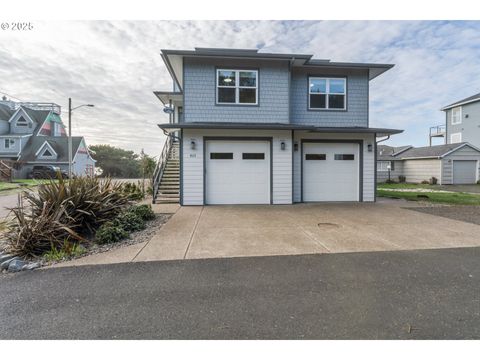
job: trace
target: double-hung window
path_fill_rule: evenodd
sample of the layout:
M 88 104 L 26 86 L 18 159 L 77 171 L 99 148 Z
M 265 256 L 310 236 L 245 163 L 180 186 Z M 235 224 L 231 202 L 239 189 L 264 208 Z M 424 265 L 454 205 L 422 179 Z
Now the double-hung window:
M 15 146 L 15 140 L 13 139 L 8 138 L 4 139 L 4 147 L 5 149 L 9 149 L 13 148 L 14 144 Z
M 324 110 L 346 110 L 346 78 L 335 78 L 309 77 L 309 109 L 315 110 L 319 109 Z
M 456 108 L 452 108 L 451 117 L 451 121 L 452 125 L 461 124 L 462 120 L 462 108 L 460 107 L 454 107 Z
M 251 105 L 258 105 L 258 70 L 239 70 L 217 69 L 217 104 L 228 104 Z

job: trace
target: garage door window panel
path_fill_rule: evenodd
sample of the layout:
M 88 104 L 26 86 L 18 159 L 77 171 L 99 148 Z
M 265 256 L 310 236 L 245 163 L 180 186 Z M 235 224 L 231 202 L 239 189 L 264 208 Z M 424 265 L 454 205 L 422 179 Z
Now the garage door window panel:
M 263 153 L 242 153 L 242 159 L 245 160 L 264 160 L 265 158 L 265 154 Z
M 229 160 L 233 159 L 233 153 L 221 153 L 215 152 L 217 153 L 210 153 L 210 159 L 215 160 Z
M 348 161 L 355 160 L 355 155 L 353 154 L 335 154 L 334 159 L 337 160 L 346 160 Z
M 326 160 L 326 154 L 306 154 L 305 159 L 306 160 Z

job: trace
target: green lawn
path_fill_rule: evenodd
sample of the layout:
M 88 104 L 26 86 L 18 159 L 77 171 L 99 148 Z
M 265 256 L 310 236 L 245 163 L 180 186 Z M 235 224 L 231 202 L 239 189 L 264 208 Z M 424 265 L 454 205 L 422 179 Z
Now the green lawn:
M 461 192 L 434 192 L 406 191 L 402 191 L 386 190 L 389 189 L 404 189 L 427 188 L 435 190 L 435 186 L 425 185 L 421 184 L 417 185 L 407 184 L 379 184 L 377 190 L 377 195 L 381 197 L 398 198 L 414 201 L 427 201 L 437 203 L 457 205 L 480 205 L 480 194 L 473 194 Z
M 10 190 L 21 189 L 27 187 L 32 187 L 37 186 L 44 183 L 47 183 L 51 180 L 43 179 L 37 179 L 39 180 L 31 179 L 17 179 L 10 182 L 0 182 L 0 191 Z M 58 180 L 53 180 L 56 181 Z
M 387 183 L 381 183 L 377 185 L 378 189 L 407 189 L 424 188 L 428 188 L 434 190 L 439 187 L 439 185 L 419 184 L 399 183 L 385 184 Z

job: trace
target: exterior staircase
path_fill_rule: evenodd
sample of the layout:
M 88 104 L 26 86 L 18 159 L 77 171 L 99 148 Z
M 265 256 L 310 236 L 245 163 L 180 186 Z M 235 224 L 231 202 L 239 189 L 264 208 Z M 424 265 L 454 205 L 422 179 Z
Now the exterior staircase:
M 156 168 L 153 179 L 153 203 L 179 203 L 180 177 L 179 143 L 168 137 Z
M 0 180 L 5 181 L 12 181 L 13 165 L 11 162 L 3 160 L 0 160 Z

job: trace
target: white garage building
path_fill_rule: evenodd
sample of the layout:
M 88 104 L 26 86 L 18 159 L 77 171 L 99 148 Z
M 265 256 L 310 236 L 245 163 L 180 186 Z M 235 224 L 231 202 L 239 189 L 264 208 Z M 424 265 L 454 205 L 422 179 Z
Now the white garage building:
M 401 151 L 396 150 L 387 155 L 386 153 L 389 149 L 383 145 L 379 146 L 379 151 L 377 165 L 377 179 L 380 183 L 388 178 L 388 171 L 390 171 L 390 179 L 397 181 L 399 176 L 404 176 L 407 183 L 420 183 L 423 181 L 428 181 L 433 177 L 437 179 L 437 183 L 442 185 L 455 184 L 475 184 L 479 179 L 480 155 L 480 149 L 468 143 L 457 143 L 426 147 L 403 147 Z

